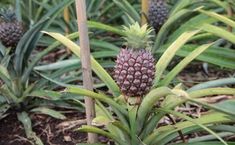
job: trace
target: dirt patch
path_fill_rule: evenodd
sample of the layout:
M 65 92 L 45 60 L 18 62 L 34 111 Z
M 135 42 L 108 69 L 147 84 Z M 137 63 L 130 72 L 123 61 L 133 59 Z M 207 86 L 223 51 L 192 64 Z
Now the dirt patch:
M 198 84 L 208 81 L 210 81 L 224 78 L 235 77 L 235 71 L 233 70 L 228 70 L 217 67 L 211 66 L 210 65 L 206 68 L 204 68 L 202 63 L 192 63 L 186 67 L 179 75 L 177 78 L 181 83 L 182 81 L 184 85 L 188 87 L 191 87 Z M 231 87 L 235 87 L 234 85 L 229 86 Z
M 0 121 L 0 145 L 31 145 L 25 138 L 25 133 L 22 126 L 18 121 L 16 115 L 17 114 L 12 114 L 1 120 Z
M 33 131 L 35 131 L 38 137 L 40 137 L 42 141 L 45 145 L 74 145 L 77 143 L 86 142 L 86 137 L 87 139 L 86 133 L 83 133 L 76 131 L 73 130 L 78 127 L 85 123 L 83 119 L 85 114 L 81 113 L 72 113 L 66 114 L 67 118 L 66 120 L 60 120 L 44 115 L 31 115 L 33 126 Z M 27 140 L 23 127 L 19 121 L 18 120 L 15 113 L 13 113 L 8 116 L 0 121 L 0 145 L 31 145 L 29 141 Z M 65 123 L 69 123 L 72 122 L 72 124 L 67 124 Z M 79 121 L 81 122 L 76 124 L 76 122 L 80 122 Z

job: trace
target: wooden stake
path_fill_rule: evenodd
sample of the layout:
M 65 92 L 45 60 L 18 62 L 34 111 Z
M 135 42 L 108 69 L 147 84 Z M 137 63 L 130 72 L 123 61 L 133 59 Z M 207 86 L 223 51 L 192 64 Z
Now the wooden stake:
M 69 7 L 67 7 L 69 6 L 65 7 L 63 14 L 64 14 L 64 19 L 66 23 L 65 32 L 66 37 L 69 33 L 69 27 L 68 27 L 70 20 Z M 72 53 L 71 52 L 70 49 L 66 48 L 68 49 L 66 49 L 68 54 Z
M 141 24 L 142 25 L 146 24 L 147 22 L 146 16 L 148 15 L 148 10 L 149 0 L 142 0 L 141 3 L 142 9 L 141 7 L 142 11 Z
M 86 5 L 85 0 L 76 0 L 76 7 L 78 22 L 79 33 L 80 37 L 79 36 L 80 41 L 81 53 L 81 59 L 83 75 L 83 84 L 85 88 L 89 90 L 93 90 L 92 72 L 91 70 L 90 51 L 89 41 L 88 32 L 87 22 L 86 9 Z M 87 124 L 90 125 L 91 125 L 92 121 L 95 116 L 95 109 L 94 100 L 88 97 L 85 97 L 85 101 Z M 96 134 L 90 133 L 88 133 L 88 143 L 93 143 L 97 142 L 98 138 Z
M 227 14 L 229 18 L 232 18 L 233 16 L 233 10 L 231 5 L 232 5 L 229 1 L 228 3 Z M 232 32 L 233 31 L 233 27 L 228 25 L 227 28 L 229 32 Z
M 69 34 L 69 30 L 68 26 L 70 19 L 69 8 L 67 7 L 65 7 L 64 12 L 64 19 L 66 23 L 65 34 L 68 35 Z

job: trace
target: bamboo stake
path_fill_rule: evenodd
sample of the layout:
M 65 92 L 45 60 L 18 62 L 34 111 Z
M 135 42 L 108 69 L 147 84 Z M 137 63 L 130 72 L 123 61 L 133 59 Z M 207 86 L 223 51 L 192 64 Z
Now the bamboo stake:
M 147 22 L 147 18 L 146 20 L 148 13 L 148 8 L 149 0 L 142 0 L 141 3 L 142 11 L 141 24 L 142 25 L 146 24 Z
M 228 3 L 227 14 L 229 18 L 232 18 L 233 16 L 233 10 L 231 5 L 229 1 Z M 228 25 L 227 28 L 229 32 L 232 32 L 233 31 L 233 27 Z
M 69 9 L 68 7 L 65 7 L 64 12 L 64 19 L 66 23 L 65 34 L 68 35 L 69 34 L 69 30 L 68 25 L 70 20 Z
M 64 19 L 66 23 L 65 32 L 66 37 L 69 33 L 69 27 L 68 26 L 70 19 L 69 8 L 67 7 L 69 6 L 65 7 L 63 14 Z M 68 54 L 70 54 L 70 52 L 71 54 L 70 49 L 66 48 L 68 49 L 66 49 Z
M 82 68 L 83 74 L 83 84 L 85 88 L 89 90 L 93 90 L 92 72 L 91 70 L 90 51 L 89 41 L 88 32 L 87 22 L 86 9 L 86 5 L 85 0 L 76 0 L 76 7 L 78 22 L 79 33 L 80 37 L 81 57 Z M 95 109 L 94 100 L 88 97 L 85 97 L 85 104 L 87 123 L 89 125 L 91 125 L 92 121 L 95 116 Z M 90 133 L 88 133 L 88 143 L 93 143 L 97 142 L 98 138 L 96 134 Z

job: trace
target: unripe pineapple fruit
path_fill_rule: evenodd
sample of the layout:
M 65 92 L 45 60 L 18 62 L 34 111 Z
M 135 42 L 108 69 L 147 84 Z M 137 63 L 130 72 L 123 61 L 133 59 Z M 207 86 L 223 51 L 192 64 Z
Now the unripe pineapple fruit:
M 156 32 L 158 32 L 163 24 L 164 24 L 168 17 L 168 9 L 165 2 L 163 1 L 165 0 L 150 0 L 149 5 L 148 18 L 150 25 L 154 28 Z
M 23 26 L 21 22 L 17 21 L 15 14 L 12 10 L 2 10 L 0 14 L 0 40 L 3 45 L 7 47 L 14 47 L 16 46 L 23 35 L 24 31 Z
M 152 85 L 153 79 L 154 81 L 155 67 L 154 63 L 155 61 L 153 55 L 152 56 L 150 49 L 149 51 L 151 41 L 149 41 L 150 37 L 151 37 L 150 34 L 152 30 L 147 28 L 147 24 L 141 27 L 137 22 L 129 27 L 124 27 L 124 31 L 126 35 L 124 39 L 128 42 L 127 43 L 126 48 L 122 48 L 118 56 L 117 57 L 114 73 L 115 73 L 114 77 L 120 89 L 123 94 L 124 95 L 128 97 L 142 97 L 147 93 L 148 93 Z

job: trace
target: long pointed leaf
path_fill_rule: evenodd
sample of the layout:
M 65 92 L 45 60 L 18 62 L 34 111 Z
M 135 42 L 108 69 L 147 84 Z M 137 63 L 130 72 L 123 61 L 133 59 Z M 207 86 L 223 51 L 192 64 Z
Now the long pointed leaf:
M 148 119 L 147 116 L 149 113 L 150 115 L 150 111 L 153 107 L 156 102 L 162 97 L 166 96 L 173 93 L 171 91 L 169 88 L 165 87 L 160 87 L 155 89 L 154 89 L 147 94 L 140 105 L 139 108 L 137 117 L 138 121 L 139 125 L 138 123 L 139 130 L 141 130 L 145 121 Z
M 194 86 L 187 90 L 189 92 L 203 89 L 215 87 L 222 87 L 222 86 L 235 84 L 235 78 L 226 78 L 222 79 L 214 80 L 202 83 L 199 84 Z
M 105 136 L 114 140 L 121 145 L 127 145 L 124 141 L 119 138 L 118 138 L 110 133 L 96 127 L 84 125 L 82 127 L 78 129 L 78 131 L 87 132 L 95 133 Z
M 66 91 L 67 92 L 81 95 L 90 97 L 94 99 L 98 99 L 99 100 L 107 103 L 120 111 L 122 114 L 127 115 L 127 111 L 120 105 L 114 101 L 114 100 L 109 97 L 102 94 L 98 94 L 88 90 L 83 89 L 76 87 L 71 87 L 73 86 L 69 87 L 68 88 Z
M 161 85 L 164 86 L 168 86 L 169 84 L 179 72 L 183 70 L 184 66 L 185 67 L 193 60 L 208 48 L 212 45 L 214 44 L 212 43 L 208 44 L 206 44 L 201 46 L 196 49 L 186 57 L 171 70 L 160 83 L 160 87 Z
M 120 91 L 119 88 L 115 82 L 112 78 L 102 67 L 91 55 L 91 65 L 92 69 L 100 78 L 108 87 L 112 91 L 115 96 L 119 96 L 120 95 Z M 72 51 L 79 57 L 80 57 L 80 47 L 70 40 L 62 35 L 58 33 L 43 32 L 53 37 L 69 48 Z
M 181 113 L 174 111 L 170 110 L 163 108 L 165 109 L 157 109 L 163 112 L 169 113 L 185 119 L 199 126 L 204 129 L 208 132 L 213 135 L 223 143 L 224 145 L 228 145 L 224 140 L 213 131 L 204 125 L 187 116 Z
M 223 29 L 219 27 L 208 24 L 204 24 L 201 28 L 200 26 L 201 29 L 207 32 L 209 32 L 217 36 L 225 39 L 235 44 L 235 36 L 234 34 Z
M 45 114 L 55 118 L 57 119 L 61 119 L 62 120 L 66 119 L 66 118 L 63 114 L 59 112 L 48 108 L 42 107 L 37 107 L 39 108 L 35 108 L 29 111 L 41 114 Z
M 119 29 L 102 23 L 92 21 L 88 21 L 88 27 L 91 28 L 95 28 L 103 30 L 110 32 L 112 32 L 116 34 L 122 35 L 126 35 Z
M 181 35 L 178 39 L 174 41 L 175 42 L 171 44 L 167 50 L 166 48 L 166 50 L 158 61 L 156 65 L 156 72 L 155 76 L 156 76 L 154 84 L 154 86 L 157 86 L 159 82 L 160 78 L 161 78 L 163 73 L 172 59 L 175 55 L 178 49 L 179 50 L 191 37 L 199 32 L 197 29 L 196 31 L 186 32 Z
M 206 10 L 199 9 L 198 11 L 202 13 L 212 17 L 221 21 L 222 22 L 226 23 L 228 25 L 233 27 L 234 29 L 235 27 L 235 22 L 232 20 L 222 15 L 218 14 L 214 12 L 204 11 Z
M 173 126 L 163 126 L 156 129 L 155 129 L 153 133 L 148 136 L 148 137 L 144 139 L 144 142 L 147 144 L 155 140 L 156 141 L 161 141 L 163 138 L 168 136 L 173 133 L 177 133 L 179 129 L 180 130 L 188 128 L 195 126 L 198 126 L 194 123 L 189 121 L 183 121 L 185 122 L 180 122 L 176 124 Z M 198 118 L 193 121 L 200 123 L 201 124 L 209 124 L 225 122 L 231 122 L 232 120 L 228 118 L 228 116 L 224 114 L 215 112 L 214 112 L 201 116 L 201 118 Z
M 32 131 L 32 125 L 31 120 L 26 112 L 21 112 L 23 113 L 18 113 L 17 116 L 19 121 L 23 124 L 26 134 L 27 138 L 28 138 L 36 145 L 43 145 L 43 144 L 40 138 L 36 136 L 35 132 Z
M 161 46 L 167 35 L 167 34 L 172 26 L 180 19 L 183 18 L 188 15 L 192 13 L 193 12 L 185 9 L 184 9 L 182 10 L 181 10 L 167 20 L 161 28 L 160 31 L 159 31 L 154 43 L 153 52 L 155 52 L 158 48 L 159 50 Z

